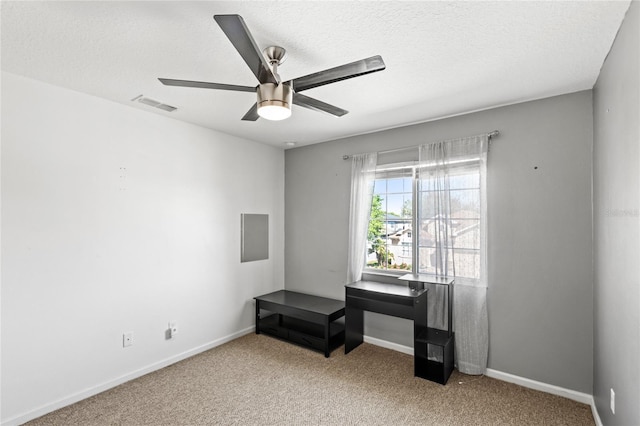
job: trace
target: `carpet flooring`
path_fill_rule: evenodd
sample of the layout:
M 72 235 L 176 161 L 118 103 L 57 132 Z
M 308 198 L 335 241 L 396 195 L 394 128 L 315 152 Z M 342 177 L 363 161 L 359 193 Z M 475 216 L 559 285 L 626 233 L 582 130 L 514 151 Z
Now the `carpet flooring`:
M 394 351 L 365 343 L 345 356 L 343 347 L 336 349 L 327 360 L 322 354 L 267 336 L 250 334 L 200 354 L 29 422 L 28 425 L 353 425 L 594 425 L 594 420 L 588 405 L 483 376 L 466 376 L 455 371 L 445 386 L 413 376 L 413 357 Z

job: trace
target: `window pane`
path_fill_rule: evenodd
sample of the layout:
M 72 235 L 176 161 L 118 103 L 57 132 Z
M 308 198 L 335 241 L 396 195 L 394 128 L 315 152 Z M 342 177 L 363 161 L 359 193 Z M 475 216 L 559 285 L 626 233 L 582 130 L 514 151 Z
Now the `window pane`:
M 435 227 L 436 225 L 434 220 L 422 220 L 418 222 L 418 231 L 419 229 L 418 238 L 418 243 L 420 247 L 435 247 L 436 243 L 436 238 Z
M 419 252 L 419 273 L 426 273 L 431 274 L 440 273 L 445 270 L 450 271 L 452 274 L 454 263 L 454 250 L 438 250 L 434 247 L 422 247 L 421 245 Z
M 411 242 L 404 239 L 404 235 L 400 235 L 396 234 L 390 238 L 387 247 L 389 255 L 389 262 L 388 269 L 411 270 L 412 254 L 412 247 Z
M 412 207 L 413 209 L 412 202 L 412 195 L 408 195 L 407 194 L 403 195 L 403 202 L 401 216 L 402 218 L 410 220 L 413 216 Z
M 461 277 L 479 279 L 480 277 L 480 254 L 479 250 L 464 250 L 460 249 L 455 251 L 455 258 L 456 276 Z
M 396 218 L 400 218 L 402 213 L 403 206 L 404 200 L 403 194 L 387 194 L 387 213 L 396 217 Z
M 413 255 L 411 222 L 412 214 L 412 194 L 413 188 L 411 174 L 411 168 L 406 171 L 396 170 L 392 173 L 379 173 L 375 183 L 374 196 L 370 220 L 366 267 L 385 270 L 411 270 L 411 266 Z
M 429 247 L 420 247 L 419 254 L 419 273 L 436 274 L 435 261 L 435 248 Z
M 404 179 L 400 178 L 396 178 L 394 179 L 388 179 L 387 182 L 387 192 L 390 193 L 403 193 Z
M 480 204 L 479 190 L 475 189 L 465 189 L 461 190 L 451 190 L 450 192 L 452 216 L 456 217 L 456 213 L 461 213 L 462 217 L 470 217 L 469 215 L 473 215 L 472 217 L 479 218 Z
M 381 194 L 380 199 L 379 205 L 380 209 L 383 213 L 383 216 L 386 215 L 387 209 L 387 205 L 386 194 Z
M 453 235 L 453 242 L 455 250 L 462 249 L 480 249 L 480 219 L 473 219 L 471 220 L 453 220 L 451 224 Z
M 480 187 L 479 174 L 477 170 L 470 170 L 469 168 L 465 168 L 451 174 L 451 178 L 448 186 L 452 189 L 457 189 L 472 188 L 476 189 Z
M 438 192 L 431 191 L 427 192 L 420 192 L 420 217 L 424 219 L 434 217 L 438 209 L 438 204 L 444 202 L 441 195 Z
M 420 218 L 418 239 L 419 247 L 419 273 L 441 273 L 445 271 L 452 275 L 455 265 L 455 274 L 459 277 L 479 278 L 480 268 L 480 216 L 479 175 L 478 168 L 473 165 L 450 169 L 448 180 L 441 183 L 447 188 L 439 188 L 431 181 L 423 181 L 420 194 Z M 446 248 L 437 250 L 436 246 Z
M 413 178 L 411 177 L 407 177 L 403 179 L 403 184 L 404 192 L 407 193 L 412 193 L 413 191 Z
M 384 223 L 384 232 L 381 236 L 382 238 L 386 240 L 387 237 L 395 233 L 397 229 L 396 230 L 397 224 L 393 221 L 389 221 L 387 218 Z M 385 244 L 387 244 L 387 241 L 385 241 L 384 240 Z

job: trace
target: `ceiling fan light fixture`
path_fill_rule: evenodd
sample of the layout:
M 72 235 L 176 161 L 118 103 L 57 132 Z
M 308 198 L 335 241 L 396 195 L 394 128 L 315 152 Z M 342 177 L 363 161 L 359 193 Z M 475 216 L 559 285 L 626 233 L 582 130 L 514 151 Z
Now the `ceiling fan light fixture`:
M 290 86 L 285 84 L 279 84 L 265 83 L 258 86 L 257 91 L 257 111 L 259 116 L 268 120 L 275 121 L 283 120 L 291 116 L 291 108 L 293 93 Z
M 263 118 L 272 121 L 278 121 L 286 119 L 291 116 L 291 111 L 289 107 L 282 105 L 263 105 L 258 108 L 258 115 Z

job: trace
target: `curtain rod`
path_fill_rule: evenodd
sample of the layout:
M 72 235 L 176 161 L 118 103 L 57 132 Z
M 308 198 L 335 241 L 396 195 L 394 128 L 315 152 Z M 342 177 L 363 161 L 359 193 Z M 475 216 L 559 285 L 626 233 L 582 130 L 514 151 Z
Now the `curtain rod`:
M 414 149 L 418 147 L 418 145 L 414 146 L 412 146 L 382 151 L 378 151 L 378 154 L 386 154 L 390 153 L 397 152 Z M 486 134 L 488 137 L 490 143 L 492 138 L 498 136 L 500 132 L 497 129 Z M 348 154 L 350 155 L 345 154 L 342 158 L 345 160 L 354 157 L 352 156 L 356 154 Z

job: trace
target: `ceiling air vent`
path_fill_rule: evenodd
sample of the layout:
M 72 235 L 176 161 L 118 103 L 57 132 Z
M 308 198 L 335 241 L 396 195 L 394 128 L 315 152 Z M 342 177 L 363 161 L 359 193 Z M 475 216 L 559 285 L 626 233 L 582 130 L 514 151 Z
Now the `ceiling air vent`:
M 137 101 L 146 105 L 154 107 L 166 111 L 171 112 L 177 109 L 177 108 L 157 101 L 150 98 L 145 97 L 142 95 L 140 95 L 132 99 L 132 101 Z

